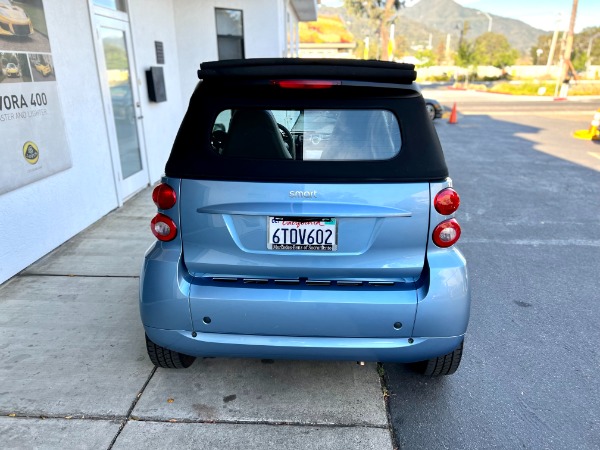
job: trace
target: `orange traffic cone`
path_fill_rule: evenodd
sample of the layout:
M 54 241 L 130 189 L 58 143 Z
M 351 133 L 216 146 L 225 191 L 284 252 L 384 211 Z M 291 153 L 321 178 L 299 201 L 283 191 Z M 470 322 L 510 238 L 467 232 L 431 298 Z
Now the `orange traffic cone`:
M 454 102 L 450 117 L 448 123 L 451 124 L 456 124 L 457 122 L 457 107 L 456 102 Z
M 574 132 L 574 137 L 579 139 L 590 140 L 600 140 L 600 109 L 598 109 L 596 113 L 595 113 L 591 122 L 588 130 L 578 130 Z

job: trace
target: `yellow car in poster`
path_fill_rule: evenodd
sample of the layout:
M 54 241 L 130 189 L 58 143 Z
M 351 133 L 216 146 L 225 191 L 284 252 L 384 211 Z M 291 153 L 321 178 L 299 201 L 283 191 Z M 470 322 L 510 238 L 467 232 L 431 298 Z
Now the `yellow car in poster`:
M 18 66 L 13 63 L 9 63 L 6 67 L 5 72 L 6 76 L 10 78 L 13 77 L 17 77 L 17 78 L 21 76 L 20 70 L 19 70 Z
M 0 35 L 22 36 L 23 37 L 28 36 L 34 33 L 34 29 L 31 21 L 28 15 L 21 7 L 17 6 L 10 0 L 0 0 Z
M 43 62 L 39 61 L 34 63 L 34 66 L 37 71 L 45 77 L 52 74 L 52 68 L 50 64 Z

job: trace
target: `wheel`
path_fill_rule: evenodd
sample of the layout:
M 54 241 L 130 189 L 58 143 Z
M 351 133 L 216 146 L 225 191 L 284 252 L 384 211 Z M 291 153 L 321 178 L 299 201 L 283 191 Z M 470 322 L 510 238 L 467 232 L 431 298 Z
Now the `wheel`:
M 413 366 L 416 371 L 426 376 L 434 377 L 454 374 L 458 368 L 461 361 L 463 349 L 463 341 L 453 352 L 448 354 L 418 363 Z
M 146 334 L 146 344 L 148 355 L 153 364 L 157 367 L 173 369 L 187 368 L 194 362 L 196 358 L 191 356 L 182 354 L 165 348 L 156 344 L 152 341 L 151 341 Z
M 426 107 L 427 113 L 431 121 L 435 119 L 436 112 L 435 109 L 433 105 L 429 103 L 426 103 Z
M 291 133 L 287 128 L 282 125 L 278 123 L 278 127 L 282 136 L 283 140 L 286 145 L 288 150 L 292 157 L 293 158 L 295 159 L 295 146 L 294 139 Z

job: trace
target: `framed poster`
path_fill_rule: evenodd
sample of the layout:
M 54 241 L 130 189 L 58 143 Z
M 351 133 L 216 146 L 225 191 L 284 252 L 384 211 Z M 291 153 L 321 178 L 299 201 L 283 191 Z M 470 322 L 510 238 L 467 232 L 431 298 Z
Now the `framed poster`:
M 52 55 L 42 0 L 0 0 L 0 194 L 10 191 L 70 168 L 72 164 L 56 80 L 57 75 Z

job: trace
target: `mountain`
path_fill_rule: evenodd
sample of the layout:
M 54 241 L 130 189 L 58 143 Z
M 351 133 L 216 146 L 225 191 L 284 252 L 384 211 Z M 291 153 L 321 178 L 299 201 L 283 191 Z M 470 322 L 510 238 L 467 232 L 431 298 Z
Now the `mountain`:
M 452 0 L 421 0 L 417 3 L 398 12 L 395 20 L 396 28 L 396 36 L 402 36 L 410 46 L 420 46 L 427 44 L 431 34 L 433 48 L 446 44 L 447 34 L 451 35 L 451 47 L 456 50 L 463 23 L 468 23 L 468 31 L 464 38 L 474 39 L 488 30 L 489 21 L 486 15 L 476 9 L 464 7 Z M 537 29 L 521 21 L 491 14 L 492 20 L 492 32 L 505 35 L 512 46 L 522 53 L 528 53 L 532 46 L 537 45 L 538 37 L 549 33 L 542 30 Z M 342 7 L 336 8 L 321 6 L 318 14 L 338 15 L 347 23 L 349 29 L 357 39 L 362 39 L 365 35 L 373 34 L 375 30 L 368 30 L 368 20 L 360 18 L 352 17 L 346 9 Z
M 469 30 L 465 37 L 470 40 L 488 31 L 489 19 L 477 9 L 464 7 L 452 0 L 422 0 L 411 7 L 401 9 L 398 14 L 399 17 L 404 17 L 445 34 L 449 33 L 458 39 L 464 21 L 469 23 Z M 532 46 L 536 45 L 539 36 L 548 33 L 542 30 L 533 27 L 521 21 L 490 14 L 492 18 L 492 32 L 499 33 L 505 35 L 512 46 L 522 52 L 527 52 Z

